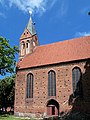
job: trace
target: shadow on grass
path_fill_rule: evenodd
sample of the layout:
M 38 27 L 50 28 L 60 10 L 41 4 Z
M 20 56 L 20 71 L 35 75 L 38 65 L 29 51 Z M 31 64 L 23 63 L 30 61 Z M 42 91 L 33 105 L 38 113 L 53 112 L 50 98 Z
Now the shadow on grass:
M 6 117 L 6 119 L 13 115 L 13 112 L 0 112 L 0 120 L 3 119 L 5 119 Z

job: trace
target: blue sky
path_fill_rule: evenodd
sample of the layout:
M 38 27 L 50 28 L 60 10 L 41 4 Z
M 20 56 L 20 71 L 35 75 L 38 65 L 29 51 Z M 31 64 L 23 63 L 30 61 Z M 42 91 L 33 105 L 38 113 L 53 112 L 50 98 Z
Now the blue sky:
M 86 36 L 90 35 L 90 17 L 88 14 L 88 13 L 90 10 L 90 0 L 0 0 L 0 35 L 10 40 L 10 44 L 11 46 L 15 45 L 19 46 L 19 39 L 28 21 L 30 16 L 28 11 L 31 10 L 33 13 L 33 21 L 36 23 L 35 26 L 38 36 L 40 44 L 42 45 L 60 41 L 77 37 Z

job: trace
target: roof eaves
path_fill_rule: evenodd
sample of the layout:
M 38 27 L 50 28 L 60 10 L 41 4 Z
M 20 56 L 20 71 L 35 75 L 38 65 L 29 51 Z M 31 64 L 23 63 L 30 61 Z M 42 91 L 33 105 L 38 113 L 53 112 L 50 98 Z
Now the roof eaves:
M 89 60 L 90 58 L 86 58 L 82 59 L 73 60 L 69 61 L 71 60 L 67 61 L 59 62 L 50 63 L 39 65 L 32 66 L 30 67 L 21 67 L 23 68 L 18 67 L 18 70 L 26 69 L 30 69 L 39 67 L 43 67 L 51 65 L 55 65 L 58 64 L 56 65 L 60 64 L 71 63 L 76 62 L 80 61 L 78 62 L 82 61 Z

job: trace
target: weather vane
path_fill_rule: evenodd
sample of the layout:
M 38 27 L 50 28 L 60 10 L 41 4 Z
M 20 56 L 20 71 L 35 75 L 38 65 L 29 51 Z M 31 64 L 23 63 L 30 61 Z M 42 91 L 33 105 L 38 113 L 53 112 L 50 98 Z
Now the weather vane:
M 29 13 L 31 17 L 32 15 L 32 11 L 30 9 Z
M 30 19 L 32 19 L 32 11 L 30 10 L 29 9 Z M 35 25 L 35 22 L 32 24 Z

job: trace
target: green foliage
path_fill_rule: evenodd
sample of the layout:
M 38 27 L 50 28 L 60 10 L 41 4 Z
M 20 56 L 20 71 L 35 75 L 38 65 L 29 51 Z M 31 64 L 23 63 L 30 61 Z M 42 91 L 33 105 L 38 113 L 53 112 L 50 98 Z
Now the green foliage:
M 7 77 L 1 80 L 0 81 L 0 109 L 1 107 L 3 111 L 4 108 L 6 111 L 7 107 L 13 108 L 14 106 L 14 98 L 15 84 L 15 75 L 12 76 L 8 77 Z
M 10 73 L 14 73 L 15 71 L 15 66 L 16 62 L 15 58 L 15 54 L 19 52 L 18 48 L 19 47 L 15 46 L 12 48 L 10 47 L 9 42 L 9 41 L 2 37 L 0 37 L 0 73 L 1 75 L 5 75 L 7 72 Z
M 22 117 L 24 118 L 20 117 L 16 117 L 12 115 L 5 114 L 0 116 L 0 120 L 36 120 L 32 118 L 26 118 Z M 38 120 L 39 120 L 39 119 L 38 118 Z

